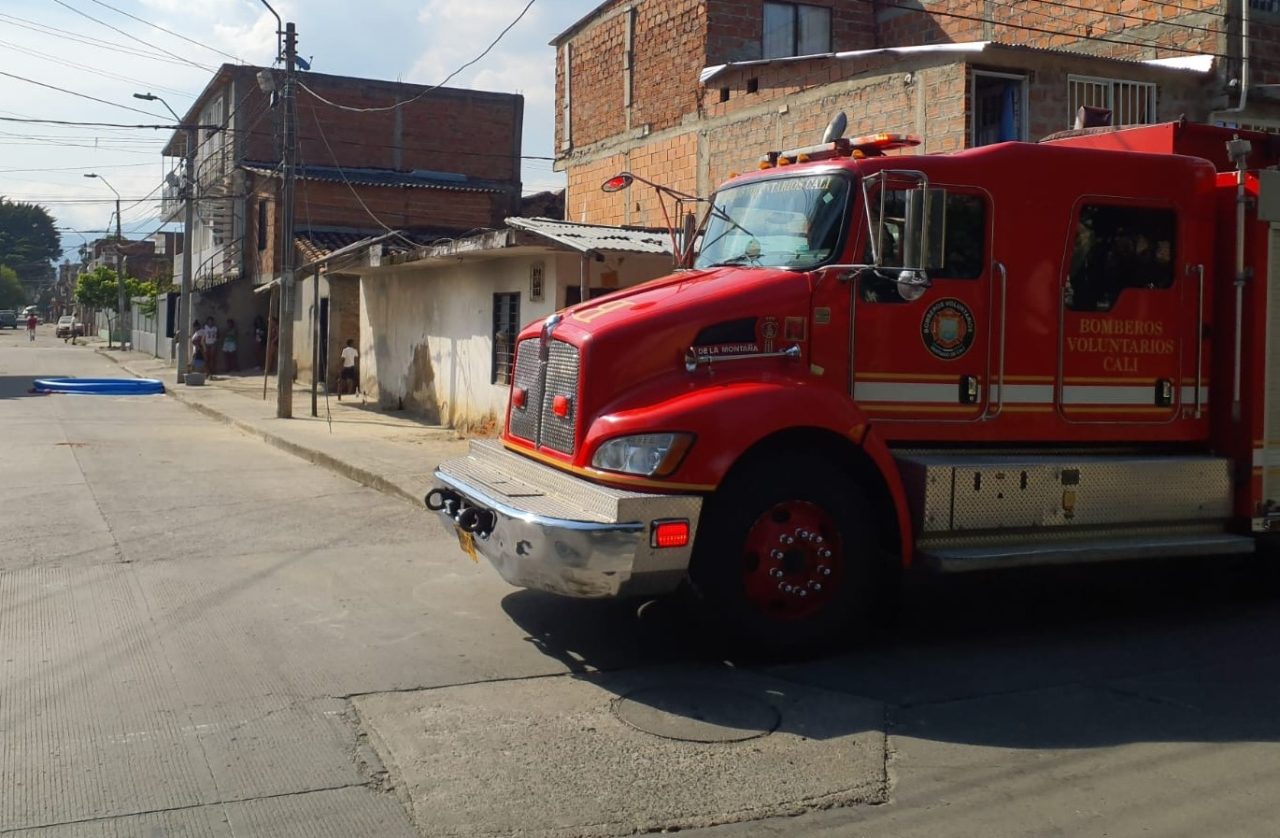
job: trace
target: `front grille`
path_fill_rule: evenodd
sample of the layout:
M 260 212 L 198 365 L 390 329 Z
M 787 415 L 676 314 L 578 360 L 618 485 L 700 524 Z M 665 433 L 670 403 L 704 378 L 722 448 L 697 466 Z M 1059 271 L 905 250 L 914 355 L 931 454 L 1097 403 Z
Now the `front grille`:
M 550 343 L 543 399 L 543 410 L 540 445 L 567 454 L 574 453 L 578 390 L 579 352 L 577 348 L 561 341 L 554 340 Z M 561 419 L 552 412 L 554 400 L 558 394 L 569 398 L 568 414 Z
M 548 448 L 566 454 L 573 454 L 575 449 L 579 364 L 579 349 L 558 339 L 550 341 L 546 364 L 539 359 L 540 339 L 534 338 L 521 341 L 517 346 L 513 385 L 526 391 L 526 409 L 510 408 L 509 431 L 513 436 L 532 442 L 539 448 Z M 553 414 L 554 401 L 557 394 L 569 398 L 568 414 L 562 418 Z
M 538 439 L 537 431 L 542 402 L 543 385 L 538 354 L 539 344 L 538 339 L 528 339 L 518 343 L 513 379 L 513 386 L 526 390 L 525 409 L 510 409 L 509 430 L 512 435 L 536 443 Z

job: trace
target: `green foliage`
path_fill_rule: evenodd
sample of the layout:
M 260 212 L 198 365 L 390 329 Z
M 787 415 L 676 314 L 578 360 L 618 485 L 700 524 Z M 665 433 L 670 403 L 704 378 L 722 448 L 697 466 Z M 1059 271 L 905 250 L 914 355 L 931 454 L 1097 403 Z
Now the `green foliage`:
M 33 283 L 49 280 L 53 274 L 53 261 L 61 255 L 61 242 L 52 217 L 43 207 L 33 204 L 11 202 L 0 196 L 0 264 L 12 268 L 22 282 Z
M 8 266 L 0 265 L 0 309 L 12 309 L 18 312 L 26 303 L 26 293 L 16 272 Z
M 118 285 L 116 272 L 109 267 L 99 266 L 92 271 L 84 272 L 78 277 L 75 292 L 75 300 L 86 307 L 107 312 L 115 311 L 118 303 Z M 153 283 L 125 276 L 125 290 L 126 300 L 136 297 L 153 296 L 155 288 Z

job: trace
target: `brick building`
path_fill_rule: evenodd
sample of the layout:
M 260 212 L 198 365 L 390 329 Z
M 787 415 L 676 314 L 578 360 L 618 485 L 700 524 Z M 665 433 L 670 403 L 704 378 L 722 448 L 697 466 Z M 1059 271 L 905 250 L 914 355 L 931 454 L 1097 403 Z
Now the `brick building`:
M 609 0 L 556 38 L 557 168 L 567 173 L 566 218 L 597 223 L 661 224 L 657 198 L 646 189 L 606 195 L 598 188 L 604 179 L 623 169 L 686 192 L 706 195 L 732 173 L 753 168 L 762 151 L 816 143 L 831 116 L 843 110 L 849 118 L 849 134 L 900 130 L 923 138 L 922 151 L 947 151 L 1006 140 L 1031 140 L 1070 127 L 1080 105 L 1109 108 L 1115 122 L 1146 123 L 1177 117 L 1280 129 L 1280 105 L 1266 98 L 1267 85 L 1280 79 L 1280 5 L 1270 0 L 1104 0 L 1029 0 L 1015 4 L 988 0 L 807 0 L 803 3 L 737 0 Z M 1249 70 L 1242 74 L 1243 15 L 1248 14 Z M 1247 108 L 1238 112 L 1242 87 L 1248 87 Z
M 404 231 L 409 245 L 496 224 L 519 209 L 521 190 L 520 158 L 523 98 L 517 95 L 437 87 L 425 96 L 420 85 L 310 73 L 300 73 L 297 97 L 298 176 L 294 207 L 295 241 L 281 243 L 281 109 L 275 106 L 280 71 L 251 66 L 222 65 L 182 120 L 201 125 L 196 148 L 196 211 L 191 240 L 195 315 L 238 321 L 240 366 L 262 363 L 266 348 L 254 340 L 253 322 L 274 312 L 279 292 L 253 294 L 254 289 L 277 278 L 283 268 L 283 246 L 295 247 L 295 267 L 305 266 L 350 243 L 392 230 Z M 295 366 L 300 377 L 311 372 L 314 334 L 323 335 L 319 353 L 331 384 L 336 377 L 339 346 L 359 329 L 358 280 L 333 272 L 321 261 L 319 281 L 300 283 L 295 309 Z M 174 161 L 165 189 L 165 208 L 172 220 L 181 220 L 181 178 L 188 135 L 178 130 L 162 152 Z

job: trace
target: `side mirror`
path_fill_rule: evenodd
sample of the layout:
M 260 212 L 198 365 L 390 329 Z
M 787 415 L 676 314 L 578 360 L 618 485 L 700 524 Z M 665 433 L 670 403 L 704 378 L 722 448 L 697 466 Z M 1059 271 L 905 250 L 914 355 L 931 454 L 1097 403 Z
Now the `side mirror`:
M 907 191 L 903 233 L 902 266 L 905 270 L 918 272 L 940 269 L 943 265 L 945 250 L 945 215 L 946 195 L 945 190 L 920 186 Z

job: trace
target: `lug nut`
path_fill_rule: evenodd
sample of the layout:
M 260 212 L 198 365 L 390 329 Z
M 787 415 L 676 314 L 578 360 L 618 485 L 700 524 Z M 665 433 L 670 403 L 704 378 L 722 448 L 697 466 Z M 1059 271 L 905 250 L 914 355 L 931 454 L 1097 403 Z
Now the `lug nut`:
M 769 571 L 770 575 L 775 578 L 781 578 L 783 575 L 783 570 L 776 568 L 774 568 Z
M 824 543 L 824 539 L 822 535 L 815 533 L 813 537 L 813 543 L 820 545 Z
M 791 536 L 783 533 L 780 537 L 780 543 L 785 545 L 789 545 L 794 543 L 794 538 Z
M 816 592 L 820 592 L 822 589 L 822 584 L 816 581 L 811 581 L 809 584 L 809 588 Z
M 831 549 L 824 548 L 819 551 L 819 555 L 823 558 L 830 558 L 832 554 Z
M 801 540 L 809 540 L 811 533 L 807 530 L 802 528 L 798 528 L 795 532 L 795 537 Z
M 769 557 L 776 561 L 781 561 L 784 557 L 784 553 L 780 550 L 775 548 L 771 552 Z
M 807 596 L 807 591 L 803 589 L 799 589 L 798 591 L 798 595 L 803 598 Z
M 831 570 L 828 566 L 822 565 L 817 568 L 819 573 L 825 576 L 831 576 Z

